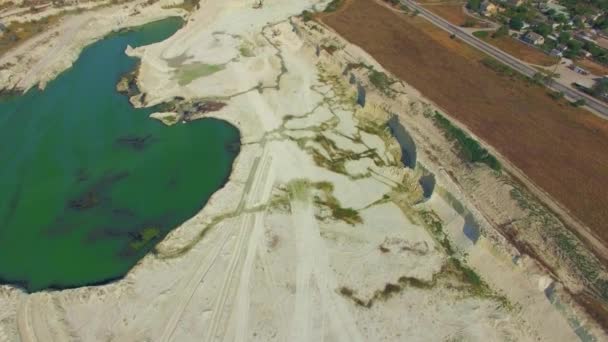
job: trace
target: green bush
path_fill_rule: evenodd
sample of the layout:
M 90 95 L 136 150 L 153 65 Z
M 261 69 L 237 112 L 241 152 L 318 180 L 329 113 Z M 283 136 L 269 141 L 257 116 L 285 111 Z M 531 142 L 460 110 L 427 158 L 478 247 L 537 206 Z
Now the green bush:
M 571 103 L 574 107 L 578 107 L 583 106 L 587 103 L 586 102 L 584 99 L 579 99 Z
M 457 142 L 463 155 L 467 161 L 475 163 L 484 163 L 494 170 L 499 172 L 501 169 L 501 165 L 499 161 L 484 148 L 474 139 L 472 138 L 462 130 L 454 125 L 447 119 L 439 113 L 435 112 L 434 118 L 435 125 L 443 129 L 448 140 Z
M 564 93 L 563 92 L 555 91 L 551 91 L 550 93 L 549 91 L 549 96 L 555 100 L 558 100 L 563 98 L 564 97 Z
M 483 39 L 488 37 L 489 35 L 488 31 L 477 31 L 473 32 L 473 35 L 478 38 Z
M 337 10 L 341 5 L 342 4 L 342 0 L 333 0 L 332 2 L 328 4 L 329 5 L 325 8 L 324 12 L 333 12 Z
M 308 11 L 309 10 L 304 10 L 301 15 L 303 20 L 303 21 L 307 22 L 313 19 L 313 15 L 312 12 Z
M 516 76 L 518 75 L 516 71 L 508 66 L 505 65 L 493 58 L 489 57 L 486 57 L 482 59 L 481 63 L 483 64 L 494 71 L 507 76 Z
M 385 73 L 377 71 L 373 69 L 370 71 L 369 78 L 370 82 L 377 88 L 381 91 L 386 94 L 390 94 L 391 90 L 390 87 L 393 82 Z

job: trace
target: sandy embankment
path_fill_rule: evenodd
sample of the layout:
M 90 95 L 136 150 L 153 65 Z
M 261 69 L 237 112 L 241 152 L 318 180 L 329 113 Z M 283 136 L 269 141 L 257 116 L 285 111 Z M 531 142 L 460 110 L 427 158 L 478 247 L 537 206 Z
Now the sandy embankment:
M 77 58 L 84 47 L 102 38 L 111 32 L 126 28 L 140 25 L 172 16 L 185 16 L 186 12 L 181 9 L 162 9 L 180 1 L 170 0 L 162 0 L 148 6 L 145 1 L 136 1 L 126 4 L 106 7 L 79 14 L 68 15 L 62 19 L 59 25 L 32 38 L 0 57 L 0 91 L 25 91 L 34 86 L 38 85 L 42 88 L 63 71 L 70 67 Z M 30 16 L 32 21 L 55 13 L 56 8 Z M 14 19 L 21 21 L 26 19 L 21 15 L 16 15 Z M 4 22 L 8 22 L 10 18 L 5 18 Z
M 305 24 L 288 18 L 321 1 L 266 0 L 263 9 L 253 10 L 249 2 L 234 0 L 208 0 L 193 14 L 185 28 L 164 42 L 129 51 L 142 59 L 138 82 L 148 105 L 171 100 L 177 95 L 196 101 L 214 100 L 227 104 L 221 110 L 203 115 L 227 120 L 240 129 L 243 145 L 228 184 L 216 193 L 202 211 L 173 231 L 123 279 L 109 285 L 27 295 L 6 286 L 0 287 L 0 339 L 45 340 L 176 340 L 301 340 L 361 341 L 372 340 L 497 340 L 540 341 L 574 340 L 581 331 L 602 340 L 607 337 L 570 302 L 567 296 L 533 260 L 519 253 L 494 231 L 488 209 L 478 198 L 488 198 L 508 215 L 524 215 L 488 167 L 464 164 L 455 150 L 427 116 L 434 109 L 416 92 L 401 82 L 393 85 L 388 96 L 375 89 L 368 80 L 367 69 L 352 69 L 353 78 L 367 90 L 365 109 L 355 104 L 356 86 L 349 84 L 350 74 L 342 75 L 346 65 L 360 62 L 383 70 L 370 56 L 314 23 Z M 396 113 L 416 144 L 418 168 L 405 168 L 400 164 L 401 150 L 396 141 L 377 124 Z M 424 171 L 435 174 L 435 192 L 424 200 L 418 180 Z M 452 257 L 461 260 L 481 276 L 483 283 L 455 266 Z M 475 221 L 480 233 L 474 239 L 466 234 L 467 217 Z M 546 286 L 553 286 L 558 303 L 545 297 Z M 481 195 L 472 197 L 473 182 Z

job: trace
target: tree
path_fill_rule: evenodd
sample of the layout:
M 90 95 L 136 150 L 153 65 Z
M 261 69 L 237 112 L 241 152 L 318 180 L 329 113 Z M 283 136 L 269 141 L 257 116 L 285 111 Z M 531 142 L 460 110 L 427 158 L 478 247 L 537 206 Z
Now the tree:
M 561 31 L 558 37 L 558 41 L 560 44 L 564 44 L 568 43 L 571 39 L 571 35 L 569 32 Z
M 594 96 L 599 96 L 604 95 L 608 93 L 608 79 L 606 78 L 602 78 L 601 80 L 597 81 L 593 87 L 592 88 L 592 92 Z
M 567 42 L 567 46 L 569 50 L 578 55 L 578 54 L 583 46 L 583 43 L 579 41 L 575 40 L 571 40 Z
M 523 28 L 523 20 L 521 17 L 517 16 L 514 17 L 509 20 L 509 26 L 511 29 L 519 31 L 520 30 Z
M 313 19 L 313 15 L 312 12 L 308 11 L 309 10 L 304 10 L 301 15 L 303 20 L 306 22 L 307 22 Z
M 605 15 L 604 15 L 597 20 L 596 20 L 594 24 L 594 28 L 602 30 L 608 28 L 608 17 Z
M 571 103 L 574 107 L 578 107 L 582 106 L 586 104 L 586 101 L 583 99 L 579 99 Z
M 540 24 L 534 26 L 533 31 L 545 37 L 550 34 L 552 33 L 552 27 L 548 24 L 544 23 L 540 23 Z
M 481 6 L 481 0 L 468 0 L 467 3 L 467 8 L 474 11 L 479 11 Z
M 509 31 L 508 27 L 505 25 L 503 25 L 497 30 L 493 33 L 492 37 L 496 38 L 503 37 L 508 35 Z
M 559 23 L 563 24 L 568 22 L 568 18 L 562 13 L 560 13 L 556 15 L 551 17 L 552 19 L 558 23 Z

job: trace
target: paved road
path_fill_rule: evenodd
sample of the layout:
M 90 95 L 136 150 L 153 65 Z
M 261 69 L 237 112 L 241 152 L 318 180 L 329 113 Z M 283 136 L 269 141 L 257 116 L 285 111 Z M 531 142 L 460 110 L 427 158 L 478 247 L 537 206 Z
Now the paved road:
M 468 33 L 461 28 L 436 15 L 418 4 L 410 0 L 402 0 L 403 3 L 411 9 L 418 10 L 420 15 L 435 25 L 453 34 L 461 40 L 493 57 L 517 71 L 525 75 L 531 77 L 535 75 L 538 71 L 516 58 L 493 46 L 488 44 Z M 587 106 L 595 111 L 603 117 L 608 119 L 608 105 L 601 101 L 559 82 L 559 80 L 555 80 L 548 85 L 551 89 L 564 93 L 565 96 L 571 100 L 584 99 Z

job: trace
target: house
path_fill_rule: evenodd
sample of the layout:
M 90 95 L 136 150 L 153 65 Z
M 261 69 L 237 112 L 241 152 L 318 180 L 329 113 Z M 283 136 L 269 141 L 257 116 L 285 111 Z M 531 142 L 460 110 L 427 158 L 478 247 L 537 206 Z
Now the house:
M 591 14 L 580 16 L 581 21 L 585 24 L 586 27 L 592 27 L 595 21 L 600 17 L 601 17 L 601 13 L 594 13 L 592 14 Z
M 582 31 L 574 34 L 574 38 L 575 38 L 581 41 L 590 43 L 595 44 L 597 44 L 595 40 L 591 35 L 591 34 L 587 32 Z
M 563 52 L 559 51 L 559 50 L 554 48 L 550 51 L 550 55 L 556 57 L 563 57 Z
M 522 38 L 522 40 L 530 44 L 536 45 L 540 45 L 544 44 L 545 40 L 544 37 L 534 32 L 530 31 L 529 30 Z
M 480 8 L 480 12 L 485 16 L 491 16 L 496 14 L 498 10 L 498 7 L 494 4 L 488 1 L 484 1 L 481 5 Z

